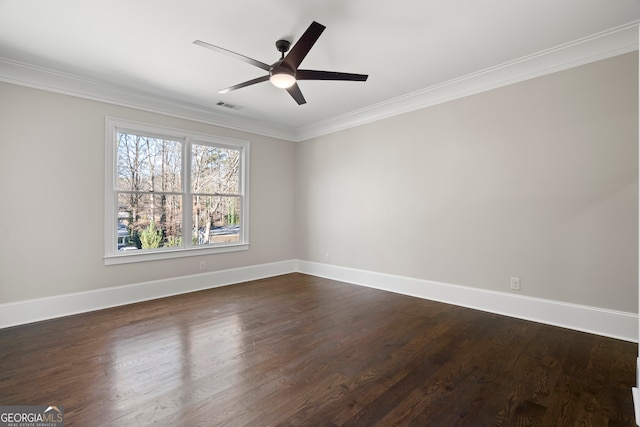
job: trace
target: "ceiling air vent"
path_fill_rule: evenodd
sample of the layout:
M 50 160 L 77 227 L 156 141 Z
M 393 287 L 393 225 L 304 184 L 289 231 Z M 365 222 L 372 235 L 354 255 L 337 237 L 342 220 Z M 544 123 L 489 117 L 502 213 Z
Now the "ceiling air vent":
M 216 103 L 216 105 L 222 107 L 233 110 L 241 110 L 244 108 L 241 106 L 239 106 L 223 102 L 224 101 L 220 101 Z

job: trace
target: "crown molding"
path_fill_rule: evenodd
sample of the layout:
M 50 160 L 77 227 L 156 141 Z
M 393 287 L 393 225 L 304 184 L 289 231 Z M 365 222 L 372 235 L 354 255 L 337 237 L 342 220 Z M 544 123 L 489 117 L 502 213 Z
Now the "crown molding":
M 638 50 L 638 30 L 640 21 L 633 22 L 571 42 L 467 75 L 352 112 L 296 129 L 295 140 L 299 142 L 409 112 L 523 81 Z
M 0 82 L 4 82 L 82 98 L 171 116 L 223 127 L 291 141 L 295 138 L 293 129 L 280 128 L 254 119 L 250 120 L 235 115 L 231 112 L 221 111 L 203 107 L 173 99 L 104 83 L 99 81 L 28 64 L 0 57 Z
M 345 114 L 298 128 L 285 128 L 251 118 L 241 117 L 230 112 L 216 110 L 164 97 L 107 84 L 94 80 L 27 64 L 0 57 L 0 82 L 4 82 L 152 112 L 280 139 L 299 142 L 457 99 L 537 77 L 638 50 L 638 29 L 640 21 L 636 21 L 568 43 L 404 95 Z

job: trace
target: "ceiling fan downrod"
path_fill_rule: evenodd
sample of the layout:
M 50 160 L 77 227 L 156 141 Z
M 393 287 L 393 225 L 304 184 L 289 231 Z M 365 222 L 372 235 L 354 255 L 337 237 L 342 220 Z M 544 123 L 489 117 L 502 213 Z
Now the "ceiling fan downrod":
M 280 40 L 276 41 L 276 47 L 279 52 L 281 52 L 281 60 L 285 58 L 285 53 L 289 51 L 291 43 L 289 41 L 285 40 Z

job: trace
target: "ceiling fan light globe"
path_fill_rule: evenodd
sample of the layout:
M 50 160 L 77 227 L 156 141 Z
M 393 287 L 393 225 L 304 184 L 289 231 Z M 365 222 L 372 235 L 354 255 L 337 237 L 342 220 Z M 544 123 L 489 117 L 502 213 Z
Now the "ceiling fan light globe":
M 270 75 L 270 82 L 275 86 L 279 88 L 285 89 L 291 87 L 296 83 L 296 79 L 293 75 L 285 73 L 278 73 Z

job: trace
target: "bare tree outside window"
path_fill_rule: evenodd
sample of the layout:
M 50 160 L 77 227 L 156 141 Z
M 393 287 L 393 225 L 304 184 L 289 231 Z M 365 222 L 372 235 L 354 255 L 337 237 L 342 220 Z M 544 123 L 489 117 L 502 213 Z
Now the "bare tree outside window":
M 161 247 L 170 242 L 176 242 L 182 238 L 181 174 L 182 142 L 128 133 L 117 133 L 117 196 L 119 229 L 129 231 L 128 239 L 118 242 L 118 249 L 129 248 L 152 248 L 143 244 L 140 238 L 145 231 L 158 229 L 160 236 L 151 247 Z
M 193 199 L 193 245 L 207 245 L 211 244 L 235 242 L 239 241 L 241 200 L 239 196 L 240 184 L 239 166 L 240 150 L 213 146 L 193 144 L 191 152 L 191 191 Z

